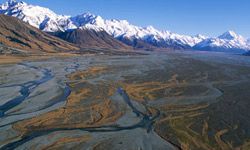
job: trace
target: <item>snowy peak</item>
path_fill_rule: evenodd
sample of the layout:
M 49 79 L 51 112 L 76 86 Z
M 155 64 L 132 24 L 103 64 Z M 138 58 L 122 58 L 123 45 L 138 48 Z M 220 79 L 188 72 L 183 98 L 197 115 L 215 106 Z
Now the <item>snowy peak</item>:
M 2 11 L 7 11 L 4 13 L 8 13 L 9 11 L 9 13 L 13 11 L 15 10 L 13 9 L 18 9 L 19 7 L 23 7 L 28 5 L 26 3 L 22 1 L 18 2 L 15 0 L 10 0 L 0 5 L 1 12 Z
M 8 6 L 13 6 L 17 4 L 18 2 L 15 0 L 10 0 L 6 2 L 5 5 Z
M 224 33 L 218 37 L 219 39 L 232 40 L 236 39 L 241 38 L 241 36 L 237 34 L 233 31 L 228 31 Z
M 94 15 L 95 14 L 87 13 L 83 13 L 85 14 L 78 15 L 74 17 L 69 18 L 69 20 L 76 28 L 85 29 L 89 29 L 97 31 L 103 31 L 105 27 L 104 19 L 102 17 Z M 67 30 L 66 28 L 65 30 Z
M 7 6 L 11 7 L 16 5 L 19 4 L 24 4 L 24 2 L 20 1 L 22 2 L 18 2 L 15 0 L 9 0 L 4 4 L 7 8 Z
M 201 34 L 198 34 L 194 37 L 197 38 L 202 39 L 203 40 L 208 38 L 208 37 Z
M 86 25 L 88 23 L 94 24 L 92 23 L 94 23 L 96 18 L 98 17 L 90 13 L 83 13 L 85 14 L 78 15 L 74 17 L 71 17 L 70 20 L 78 27 Z
M 224 33 L 216 38 L 208 38 L 204 40 L 196 45 L 195 44 L 195 49 L 206 50 L 216 51 L 229 52 L 239 53 L 243 53 L 248 50 L 250 50 L 250 46 L 246 40 L 240 35 L 239 35 L 232 31 L 228 31 Z
M 58 15 L 52 11 L 47 8 L 42 7 L 38 6 L 30 5 L 24 2 L 18 2 L 14 0 L 10 0 L 0 6 L 0 13 L 3 14 L 19 18 L 21 20 L 28 23 L 33 26 L 42 30 L 50 32 L 53 32 L 57 30 L 61 30 L 61 28 L 56 24 L 59 24 L 60 21 L 65 20 L 70 17 L 66 16 L 64 16 Z M 45 28 L 40 28 L 40 27 L 44 27 Z
M 0 5 L 1 12 L 2 11 L 6 11 L 11 9 L 9 8 L 12 8 L 16 6 L 20 6 L 25 5 L 27 4 L 23 2 L 18 2 L 14 0 L 10 0 Z

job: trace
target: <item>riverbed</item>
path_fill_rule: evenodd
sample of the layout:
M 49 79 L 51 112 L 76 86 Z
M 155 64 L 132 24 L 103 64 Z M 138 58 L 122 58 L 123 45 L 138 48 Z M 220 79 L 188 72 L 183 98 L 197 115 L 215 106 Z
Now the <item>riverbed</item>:
M 223 140 L 235 141 L 231 135 L 235 133 L 223 125 L 219 127 L 221 120 L 219 115 L 211 114 L 211 110 L 215 107 L 221 108 L 225 97 L 233 102 L 242 98 L 234 96 L 248 90 L 247 84 L 250 78 L 250 62 L 248 57 L 221 53 L 193 52 L 180 52 L 158 53 L 152 52 L 145 55 L 108 56 L 104 55 L 88 56 L 77 56 L 65 58 L 49 58 L 45 60 L 24 61 L 19 63 L 0 65 L 0 149 L 132 149 L 179 149 L 187 147 L 195 149 L 201 148 L 220 148 L 219 146 L 230 147 Z M 204 126 L 204 120 L 211 127 L 211 131 L 206 131 L 210 135 L 207 140 L 213 141 L 213 135 L 217 138 L 214 143 L 203 140 L 205 130 L 199 131 L 200 126 Z M 235 142 L 231 146 L 242 146 L 248 139 L 248 131 L 240 138 L 240 142 Z M 216 137 L 218 133 L 223 129 L 228 131 L 225 137 Z M 237 115 L 225 119 L 228 125 L 231 120 L 237 120 Z M 244 122 L 244 126 L 239 126 L 238 131 L 245 131 L 248 124 Z M 249 116 L 242 115 L 238 118 L 238 123 L 240 123 Z M 234 87 L 241 87 L 241 91 L 233 90 L 234 94 L 229 94 Z M 241 107 L 243 111 L 248 104 L 246 98 L 245 105 L 234 106 Z M 215 120 L 206 119 L 212 115 Z M 233 127 L 240 124 L 232 124 Z M 198 133 L 194 136 L 190 133 Z M 228 113 L 224 110 L 222 114 Z M 237 112 L 237 108 L 232 111 Z

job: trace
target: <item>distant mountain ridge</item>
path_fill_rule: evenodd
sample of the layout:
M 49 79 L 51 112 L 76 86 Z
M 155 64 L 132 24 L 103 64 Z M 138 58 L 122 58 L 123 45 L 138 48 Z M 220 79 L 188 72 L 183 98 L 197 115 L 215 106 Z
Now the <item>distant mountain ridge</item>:
M 250 46 L 247 40 L 240 35 L 238 35 L 234 32 L 232 31 L 228 31 L 221 35 L 216 38 L 208 38 L 206 39 L 194 46 L 195 49 L 204 50 L 216 51 L 225 52 L 230 52 L 243 53 L 249 50 Z
M 176 34 L 169 31 L 160 31 L 151 26 L 145 27 L 139 27 L 131 24 L 125 20 L 114 20 L 116 19 L 106 20 L 101 17 L 102 16 L 97 16 L 90 13 L 86 13 L 72 17 L 70 16 L 58 15 L 52 11 L 47 8 L 42 8 L 44 7 L 30 5 L 24 2 L 18 2 L 14 0 L 10 0 L 0 6 L 0 13 L 16 17 L 29 24 L 46 32 L 63 32 L 71 30 L 79 29 L 86 30 L 93 30 L 96 32 L 102 32 L 104 31 L 115 38 L 128 45 L 132 46 L 136 48 L 149 49 L 157 48 L 176 49 L 192 49 L 214 51 L 221 51 L 228 52 L 243 53 L 250 50 L 250 46 L 249 41 L 245 39 L 241 36 L 232 31 L 225 32 L 225 33 L 217 37 L 212 38 L 210 37 L 206 37 L 202 35 L 192 36 Z

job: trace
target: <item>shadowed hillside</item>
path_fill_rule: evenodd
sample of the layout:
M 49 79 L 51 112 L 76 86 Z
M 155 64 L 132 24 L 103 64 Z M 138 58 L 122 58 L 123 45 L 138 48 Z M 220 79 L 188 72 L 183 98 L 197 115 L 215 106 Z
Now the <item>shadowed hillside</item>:
M 73 50 L 78 50 L 79 48 L 70 43 L 64 41 L 60 39 L 43 32 L 27 24 L 16 18 L 4 15 L 0 15 L 0 43 L 4 45 L 20 49 L 26 50 L 30 52 L 37 52 L 41 51 L 46 52 L 59 52 Z
M 82 48 L 105 48 L 112 49 L 129 50 L 133 49 L 133 48 L 119 41 L 108 34 L 107 32 L 103 31 L 99 31 L 99 32 L 92 30 L 77 29 L 75 30 L 69 30 L 71 31 L 53 33 L 53 35 L 54 35 L 64 40 L 75 44 Z

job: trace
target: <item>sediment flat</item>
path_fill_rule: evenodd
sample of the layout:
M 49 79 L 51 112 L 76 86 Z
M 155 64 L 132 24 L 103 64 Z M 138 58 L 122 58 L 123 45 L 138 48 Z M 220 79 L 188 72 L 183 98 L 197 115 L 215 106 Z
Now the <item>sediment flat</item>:
M 163 149 L 232 149 L 236 148 L 249 149 L 250 127 L 249 119 L 250 94 L 249 90 L 250 80 L 250 62 L 248 57 L 221 53 L 192 52 L 176 52 L 160 53 L 153 52 L 146 55 L 140 55 L 112 56 L 102 55 L 59 57 L 50 57 L 43 59 L 19 61 L 15 63 L 0 65 L 0 108 L 1 112 L 0 119 L 0 142 L 0 149 L 96 149 Z

